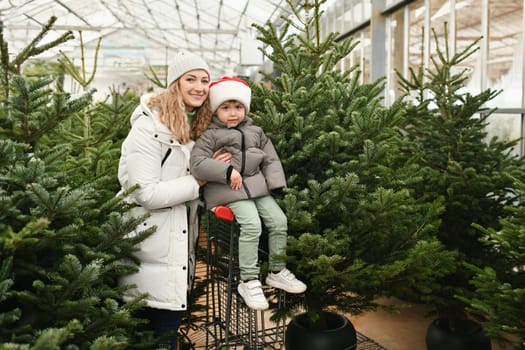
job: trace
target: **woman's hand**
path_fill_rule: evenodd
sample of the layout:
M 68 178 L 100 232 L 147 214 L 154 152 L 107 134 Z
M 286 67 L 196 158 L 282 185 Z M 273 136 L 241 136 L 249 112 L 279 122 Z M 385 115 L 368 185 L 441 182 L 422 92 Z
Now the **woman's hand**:
M 230 185 L 231 189 L 236 190 L 240 190 L 242 186 L 242 177 L 240 173 L 237 170 L 233 169 L 230 176 Z
M 221 147 L 213 153 L 212 158 L 218 160 L 222 161 L 226 163 L 230 163 L 232 156 L 233 155 L 229 152 L 222 153 L 223 149 L 223 147 Z

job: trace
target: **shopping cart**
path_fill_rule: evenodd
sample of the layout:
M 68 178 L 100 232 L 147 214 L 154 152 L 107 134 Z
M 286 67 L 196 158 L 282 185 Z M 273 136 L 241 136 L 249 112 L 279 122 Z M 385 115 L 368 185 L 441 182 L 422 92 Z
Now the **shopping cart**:
M 240 272 L 238 262 L 238 249 L 239 227 L 235 220 L 233 212 L 228 207 L 220 206 L 213 211 L 206 212 L 206 252 L 205 262 L 203 266 L 206 285 L 203 301 L 206 305 L 206 310 L 203 318 L 198 317 L 199 322 L 189 322 L 187 327 L 180 333 L 182 342 L 180 349 L 189 350 L 204 349 L 208 350 L 215 349 L 219 350 L 240 349 L 246 350 L 265 349 L 284 349 L 286 325 L 285 321 L 270 321 L 272 311 L 258 311 L 248 308 L 237 292 L 237 286 L 240 280 Z M 264 292 L 270 302 L 271 310 L 286 309 L 298 302 L 284 292 L 267 286 L 263 286 Z M 386 350 L 384 347 L 357 331 L 357 350 Z M 268 259 L 267 238 L 264 231 L 260 239 L 259 254 L 259 260 L 262 265 L 261 269 L 263 276 L 266 271 L 264 264 Z
M 206 349 L 284 349 L 284 340 L 285 326 L 284 321 L 270 321 L 271 312 L 249 309 L 237 292 L 237 287 L 240 281 L 240 273 L 238 261 L 238 249 L 239 227 L 230 208 L 223 206 L 219 206 L 207 213 L 207 275 L 208 279 L 207 312 L 208 319 L 206 345 Z M 273 307 L 282 308 L 286 300 L 286 292 L 263 286 L 264 291 Z M 267 261 L 268 251 L 264 234 L 260 238 L 259 258 L 262 265 Z

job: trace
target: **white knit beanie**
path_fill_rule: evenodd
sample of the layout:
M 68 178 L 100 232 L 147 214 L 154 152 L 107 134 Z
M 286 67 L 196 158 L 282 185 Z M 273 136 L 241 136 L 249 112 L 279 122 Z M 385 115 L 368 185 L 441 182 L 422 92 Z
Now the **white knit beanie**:
M 250 109 L 251 95 L 251 90 L 247 82 L 237 77 L 233 77 L 224 76 L 221 79 L 210 84 L 209 94 L 211 109 L 213 114 L 222 103 L 231 100 L 236 100 L 240 102 L 245 106 L 246 114 L 248 114 Z
M 190 71 L 200 69 L 205 70 L 210 77 L 210 70 L 206 62 L 199 56 L 190 52 L 186 51 L 181 51 L 176 54 L 168 69 L 167 78 L 168 86 L 170 86 L 173 82 L 179 78 L 184 74 Z

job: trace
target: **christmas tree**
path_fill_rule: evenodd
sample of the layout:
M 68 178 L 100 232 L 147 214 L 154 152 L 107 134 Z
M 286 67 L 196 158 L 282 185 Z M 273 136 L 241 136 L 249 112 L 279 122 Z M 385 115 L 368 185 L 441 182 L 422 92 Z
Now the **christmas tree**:
M 467 310 L 472 314 L 476 315 L 482 319 L 482 323 L 488 336 L 503 342 L 511 342 L 515 349 L 522 349 L 525 345 L 525 328 L 523 323 L 525 319 L 525 273 L 525 208 L 523 204 L 525 200 L 525 183 L 516 179 L 513 187 L 517 195 L 516 200 L 516 205 L 506 207 L 506 216 L 500 220 L 500 230 L 473 225 L 483 232 L 482 242 L 500 255 L 500 263 L 496 269 L 490 266 L 468 266 L 476 273 L 470 282 L 475 289 L 470 299 L 462 298 L 468 305 Z
M 383 107 L 380 95 L 384 87 L 382 81 L 360 84 L 358 68 L 341 71 L 335 66 L 353 50 L 357 43 L 352 38 L 336 41 L 337 33 L 330 33 L 323 39 L 320 32 L 320 8 L 325 1 L 303 1 L 299 8 L 288 2 L 295 15 L 284 19 L 286 25 L 278 30 L 272 24 L 257 26 L 264 56 L 273 63 L 273 73 L 265 75 L 266 83 L 253 85 L 252 117 L 267 133 L 276 147 L 286 172 L 288 187 L 280 201 L 289 219 L 288 263 L 296 274 L 309 285 L 304 299 L 300 299 L 316 326 L 322 327 L 322 311 L 332 307 L 355 314 L 378 307 L 374 301 L 378 296 L 409 295 L 430 287 L 434 278 L 448 269 L 453 254 L 441 251 L 441 245 L 432 237 L 439 225 L 440 201 L 420 201 L 407 190 L 409 184 L 421 182 L 419 165 L 398 157 L 407 146 L 397 127 L 403 119 L 402 104 L 396 103 L 390 108 Z
M 438 54 L 432 56 L 433 69 L 411 71 L 410 77 L 401 77 L 403 92 L 413 100 L 406 105 L 407 117 L 402 127 L 406 136 L 414 145 L 410 159 L 415 160 L 424 170 L 423 181 L 413 188 L 416 194 L 430 201 L 443 200 L 444 210 L 440 217 L 442 222 L 436 235 L 447 249 L 458 254 L 455 266 L 451 272 L 442 278 L 422 300 L 433 306 L 441 318 L 449 320 L 450 328 L 460 330 L 467 315 L 464 302 L 455 296 L 462 295 L 468 297 L 472 296 L 473 289 L 468 282 L 473 273 L 463 264 L 467 263 L 479 266 L 491 266 L 498 270 L 505 259 L 480 240 L 484 234 L 472 225 L 475 224 L 499 230 L 500 226 L 499 220 L 504 214 L 504 207 L 519 205 L 513 190 L 513 177 L 523 179 L 523 159 L 512 156 L 511 151 L 517 144 L 517 140 L 506 141 L 495 138 L 487 140 L 486 126 L 492 111 L 485 107 L 486 103 L 495 97 L 499 92 L 488 89 L 474 95 L 464 90 L 468 77 L 465 70 L 458 69 L 462 62 L 477 50 L 477 40 L 462 51 L 452 55 L 449 51 L 447 42 L 441 47 L 434 32 Z
M 124 287 L 119 287 L 117 282 L 120 277 L 135 271 L 135 265 L 122 265 L 122 259 L 133 260 L 133 246 L 152 232 L 144 232 L 133 238 L 126 237 L 141 220 L 122 216 L 128 208 L 116 196 L 116 167 L 103 162 L 108 159 L 117 164 L 119 143 L 112 144 L 109 140 L 114 134 L 91 143 L 88 158 L 84 147 L 68 140 L 71 134 L 63 129 L 65 125 L 75 126 L 73 120 L 87 111 L 96 113 L 97 108 L 110 108 L 107 102 L 92 108 L 92 91 L 73 98 L 60 88 L 60 83 L 53 87 L 54 78 L 38 76 L 28 77 L 23 75 L 22 68 L 26 60 L 73 37 L 68 33 L 50 44 L 38 46 L 55 21 L 53 17 L 25 50 L 10 60 L 8 44 L 4 41 L 0 26 L 1 77 L 0 102 L 0 227 L 0 340 L 4 349 L 122 349 L 126 348 L 151 349 L 157 345 L 157 340 L 139 328 L 143 320 L 133 317 L 134 311 L 142 306 L 141 299 L 125 304 L 119 299 Z M 108 128 L 104 125 L 100 125 L 100 132 Z

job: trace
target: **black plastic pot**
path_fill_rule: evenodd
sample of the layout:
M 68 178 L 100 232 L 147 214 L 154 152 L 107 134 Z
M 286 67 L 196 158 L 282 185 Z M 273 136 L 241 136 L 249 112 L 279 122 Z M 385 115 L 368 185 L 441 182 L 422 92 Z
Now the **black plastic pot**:
M 308 318 L 306 313 L 302 313 L 295 316 L 290 322 L 287 327 L 285 337 L 286 350 L 354 350 L 357 346 L 357 338 L 355 329 L 349 320 L 343 315 L 333 312 L 325 311 L 323 316 L 327 319 L 328 329 L 324 330 L 315 329 L 309 326 Z
M 481 326 L 472 320 L 465 320 L 464 329 L 468 329 L 468 331 L 460 332 L 450 330 L 448 319 L 440 319 L 438 318 L 431 323 L 428 328 L 426 338 L 426 342 L 427 350 L 481 350 L 491 350 L 491 343 L 489 338 L 485 335 Z

